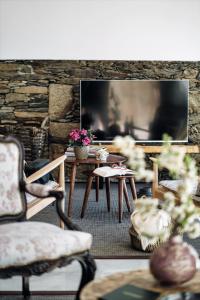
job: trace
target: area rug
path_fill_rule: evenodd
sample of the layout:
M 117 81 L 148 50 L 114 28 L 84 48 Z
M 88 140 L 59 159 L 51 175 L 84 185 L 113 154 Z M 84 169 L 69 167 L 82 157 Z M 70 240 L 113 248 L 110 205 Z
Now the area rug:
M 72 221 L 81 227 L 83 231 L 90 232 L 93 236 L 93 243 L 91 253 L 97 258 L 134 258 L 141 259 L 148 258 L 151 254 L 136 250 L 131 247 L 129 232 L 128 232 L 130 225 L 130 216 L 124 203 L 123 216 L 122 223 L 118 223 L 118 192 L 116 183 L 111 183 L 111 211 L 107 212 L 105 189 L 101 189 L 100 192 L 99 202 L 95 202 L 95 190 L 93 189 L 90 194 L 88 205 L 83 219 L 80 218 L 80 212 L 84 194 L 85 186 L 84 184 L 77 183 L 75 186 L 72 217 Z M 55 206 L 49 206 L 31 219 L 39 221 L 50 222 L 54 224 L 58 224 L 58 219 Z M 195 246 L 200 255 L 200 238 L 194 240 L 190 240 L 190 243 Z M 133 201 L 130 196 L 132 211 L 133 209 Z M 67 190 L 68 192 L 68 185 Z
M 56 295 L 52 295 L 52 296 L 50 295 L 46 296 L 48 295 L 43 296 L 45 295 L 32 295 L 31 298 L 31 300 L 75 300 L 75 296 L 71 295 L 60 295 L 62 296 Z M 5 296 L 0 296 L 0 299 L 3 300 L 22 300 L 24 299 L 22 295 L 3 295 Z

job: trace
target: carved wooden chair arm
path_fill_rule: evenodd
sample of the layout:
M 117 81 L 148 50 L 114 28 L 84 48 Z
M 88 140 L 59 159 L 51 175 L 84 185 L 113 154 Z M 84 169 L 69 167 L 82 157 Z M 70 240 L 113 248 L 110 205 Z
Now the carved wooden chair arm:
M 72 222 L 64 213 L 62 207 L 62 200 L 64 196 L 65 198 L 65 193 L 61 191 L 57 191 L 51 190 L 49 193 L 50 198 L 51 196 L 56 198 L 56 206 L 57 212 L 59 216 L 69 230 L 73 230 L 82 231 L 82 229 L 77 225 Z
M 56 198 L 56 209 L 59 216 L 69 230 L 75 230 L 82 231 L 80 227 L 75 224 L 73 224 L 69 218 L 64 214 L 62 207 L 62 201 L 65 196 L 65 193 L 62 191 L 53 191 L 51 187 L 36 183 L 28 184 L 23 183 L 22 186 L 22 190 L 32 195 L 40 198 L 44 198 L 51 197 Z

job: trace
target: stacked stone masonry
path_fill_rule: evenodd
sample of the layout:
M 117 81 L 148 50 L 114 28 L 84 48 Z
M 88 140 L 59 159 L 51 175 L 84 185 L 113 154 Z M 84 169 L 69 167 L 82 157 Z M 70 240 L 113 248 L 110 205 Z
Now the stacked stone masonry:
M 85 79 L 152 79 L 156 80 L 175 79 L 188 79 L 190 84 L 189 131 L 189 137 L 196 143 L 200 143 L 200 62 L 151 61 L 93 61 L 63 60 L 59 61 L 55 60 L 31 60 L 15 61 L 0 61 L 0 134 L 14 133 L 21 139 L 25 146 L 27 160 L 32 160 L 32 147 L 31 143 L 33 135 L 33 130 L 40 127 L 42 122 L 46 116 L 50 116 L 49 129 L 49 151 L 51 158 L 58 156 L 64 152 L 66 139 L 69 130 L 79 126 L 80 116 L 79 92 L 80 80 Z M 48 155 L 48 148 L 43 155 Z

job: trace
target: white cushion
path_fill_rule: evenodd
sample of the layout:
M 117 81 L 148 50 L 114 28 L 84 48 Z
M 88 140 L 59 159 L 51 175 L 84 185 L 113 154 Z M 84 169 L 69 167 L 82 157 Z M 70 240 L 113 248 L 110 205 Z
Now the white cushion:
M 160 185 L 171 190 L 176 192 L 178 187 L 182 181 L 183 180 L 162 180 L 164 181 L 160 181 L 159 184 Z M 195 181 L 193 184 L 192 190 L 192 194 L 195 194 L 197 190 L 198 182 L 199 181 Z
M 88 250 L 91 248 L 92 240 L 91 234 L 77 231 L 63 230 L 56 226 L 51 224 L 40 222 L 21 222 L 19 223 L 12 223 L 0 225 L 0 268 L 3 268 L 11 266 L 20 266 L 34 262 L 49 259 L 55 259 L 64 256 L 68 256 Z
M 19 150 L 16 144 L 12 142 L 8 143 L 0 143 L 0 216 L 9 215 L 13 215 L 21 213 L 23 209 L 21 197 L 19 190 Z
M 49 180 L 45 185 L 46 186 L 51 187 L 53 189 L 57 188 L 59 185 L 57 182 Z M 37 199 L 37 197 L 32 195 L 28 193 L 26 193 L 26 197 L 27 203 L 30 203 Z

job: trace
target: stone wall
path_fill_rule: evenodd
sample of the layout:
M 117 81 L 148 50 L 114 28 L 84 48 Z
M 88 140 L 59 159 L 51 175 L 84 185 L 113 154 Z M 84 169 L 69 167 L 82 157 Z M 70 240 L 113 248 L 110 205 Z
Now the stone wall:
M 66 137 L 70 129 L 79 126 L 79 85 L 81 79 L 153 79 L 157 80 L 162 79 L 190 79 L 190 85 L 189 136 L 195 144 L 200 142 L 200 62 L 146 61 L 77 61 L 61 60 L 63 61 L 50 60 L 25 60 L 23 61 L 0 61 L 0 133 L 4 133 L 13 132 L 19 136 L 25 145 L 26 155 L 28 159 L 32 159 L 32 148 L 29 142 L 32 140 L 33 128 L 38 128 L 46 116 L 50 115 L 49 136 L 49 148 L 51 157 L 55 157 L 64 151 L 65 147 Z M 49 155 L 46 151 L 45 155 Z

